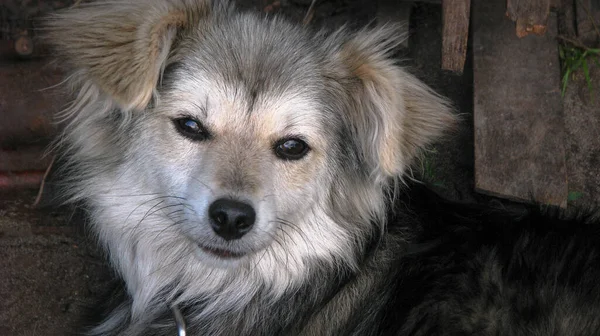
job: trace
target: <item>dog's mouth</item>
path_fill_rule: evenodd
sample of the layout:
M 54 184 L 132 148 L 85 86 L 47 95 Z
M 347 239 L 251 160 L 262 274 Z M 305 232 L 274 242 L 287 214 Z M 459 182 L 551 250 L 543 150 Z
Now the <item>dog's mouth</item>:
M 202 251 L 203 251 L 208 254 L 224 259 L 237 259 L 242 257 L 246 254 L 245 253 L 235 252 L 230 250 L 222 249 L 211 247 L 203 246 L 199 245 Z

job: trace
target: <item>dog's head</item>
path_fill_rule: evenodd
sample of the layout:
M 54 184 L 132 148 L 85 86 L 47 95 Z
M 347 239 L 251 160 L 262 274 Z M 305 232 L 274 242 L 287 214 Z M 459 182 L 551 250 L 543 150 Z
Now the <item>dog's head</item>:
M 60 15 L 50 23 L 50 38 L 61 58 L 74 68 L 71 78 L 81 89 L 71 112 L 74 116 L 65 134 L 79 174 L 85 174 L 79 183 L 80 195 L 88 199 L 97 212 L 98 230 L 120 264 L 139 255 L 141 247 L 158 251 L 151 259 L 167 258 L 170 249 L 187 262 L 240 268 L 243 264 L 276 266 L 277 260 L 299 271 L 305 257 L 352 263 L 362 244 L 376 231 L 384 215 L 388 187 L 404 173 L 422 147 L 437 139 L 455 120 L 446 102 L 396 64 L 392 54 L 401 37 L 392 27 L 371 28 L 352 33 L 344 30 L 326 34 L 299 27 L 277 18 L 264 19 L 257 15 L 234 13 L 228 5 L 188 0 L 161 1 L 118 1 L 82 7 Z M 124 245 L 113 241 L 125 241 L 136 246 L 136 253 L 126 254 Z

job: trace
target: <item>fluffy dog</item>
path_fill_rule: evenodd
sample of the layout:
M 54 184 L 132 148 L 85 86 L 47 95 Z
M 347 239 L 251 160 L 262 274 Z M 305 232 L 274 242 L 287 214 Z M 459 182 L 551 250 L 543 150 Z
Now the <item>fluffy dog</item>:
M 330 33 L 299 27 L 280 18 L 237 12 L 229 2 L 201 0 L 112 1 L 81 6 L 56 15 L 48 24 L 48 36 L 59 58 L 73 70 L 68 79 L 77 96 L 65 115 L 65 131 L 58 143 L 66 159 L 70 201 L 83 201 L 89 210 L 91 225 L 123 284 L 103 321 L 87 332 L 92 335 L 171 335 L 184 328 L 190 335 L 364 335 L 499 334 L 535 331 L 545 335 L 597 329 L 598 276 L 593 227 L 526 213 L 519 216 L 490 209 L 474 209 L 446 202 L 419 187 L 399 191 L 403 175 L 420 151 L 456 122 L 448 103 L 395 63 L 392 52 L 401 39 L 392 26 L 376 27 L 354 32 L 343 29 Z M 536 228 L 553 224 L 587 230 L 584 236 L 537 233 Z M 401 210 L 391 212 L 393 204 L 402 204 Z

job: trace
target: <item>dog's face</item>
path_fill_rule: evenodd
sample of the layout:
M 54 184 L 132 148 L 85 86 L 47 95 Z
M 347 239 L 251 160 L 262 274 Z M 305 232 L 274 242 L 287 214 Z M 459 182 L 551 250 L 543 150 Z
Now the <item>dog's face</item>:
M 65 134 L 79 178 L 79 197 L 86 198 L 96 211 L 97 230 L 129 283 L 156 275 L 156 269 L 166 269 L 193 280 L 202 269 L 195 264 L 234 269 L 249 265 L 259 272 L 279 275 L 268 267 L 288 267 L 292 273 L 301 274 L 307 259 L 352 264 L 371 235 L 381 229 L 389 183 L 399 178 L 421 148 L 437 138 L 454 120 L 445 101 L 395 64 L 391 51 L 401 38 L 394 29 L 383 27 L 351 33 L 342 30 L 332 34 L 316 33 L 280 20 L 235 13 L 226 5 L 212 5 L 203 0 L 116 2 L 83 7 L 59 16 L 51 25 L 50 40 L 75 69 L 71 79 L 82 88 L 72 109 L 73 119 Z
M 328 107 L 324 106 L 326 81 L 323 77 L 322 56 L 308 51 L 305 36 L 292 36 L 272 31 L 248 37 L 242 31 L 265 29 L 252 22 L 247 25 L 228 21 L 228 27 L 214 27 L 215 32 L 203 32 L 203 39 L 178 51 L 183 57 L 166 68 L 159 90 L 160 99 L 147 113 L 151 122 L 143 129 L 149 165 L 143 171 L 152 171 L 158 183 L 154 192 L 182 196 L 186 201 L 185 214 L 178 213 L 182 233 L 197 245 L 200 258 L 230 264 L 244 256 L 262 251 L 281 235 L 282 226 L 293 231 L 313 208 L 326 200 L 329 186 L 339 170 L 335 137 L 341 130 L 340 119 L 324 114 Z

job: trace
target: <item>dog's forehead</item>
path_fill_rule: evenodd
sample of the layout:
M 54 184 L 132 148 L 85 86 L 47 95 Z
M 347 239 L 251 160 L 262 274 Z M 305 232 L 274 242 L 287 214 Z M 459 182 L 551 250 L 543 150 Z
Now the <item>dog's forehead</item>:
M 323 61 L 323 52 L 316 47 L 309 34 L 282 21 L 261 21 L 242 16 L 215 26 L 201 35 L 184 44 L 181 60 L 171 85 L 177 93 L 182 104 L 188 103 L 192 109 L 201 110 L 212 124 L 225 130 L 234 128 L 247 129 L 252 126 L 264 132 L 316 132 L 322 125 L 318 111 L 324 80 L 322 73 Z
M 318 39 L 309 32 L 281 20 L 262 20 L 252 15 L 239 15 L 214 25 L 207 29 L 197 31 L 198 37 L 193 39 L 193 43 L 189 45 L 187 62 L 192 66 L 220 76 L 222 81 L 245 89 L 253 99 L 265 90 L 274 93 L 304 87 L 308 88 L 320 85 L 324 54 L 318 47 Z
M 319 92 L 315 89 L 300 86 L 289 87 L 285 90 L 265 88 L 255 94 L 243 83 L 224 80 L 222 74 L 213 72 L 199 71 L 189 72 L 181 69 L 171 85 L 168 107 L 171 113 L 179 113 L 195 115 L 210 125 L 213 130 L 219 133 L 234 132 L 238 133 L 259 132 L 265 136 L 274 135 L 280 136 L 285 134 L 294 135 L 316 136 L 326 127 L 322 112 L 323 108 L 318 97 Z

